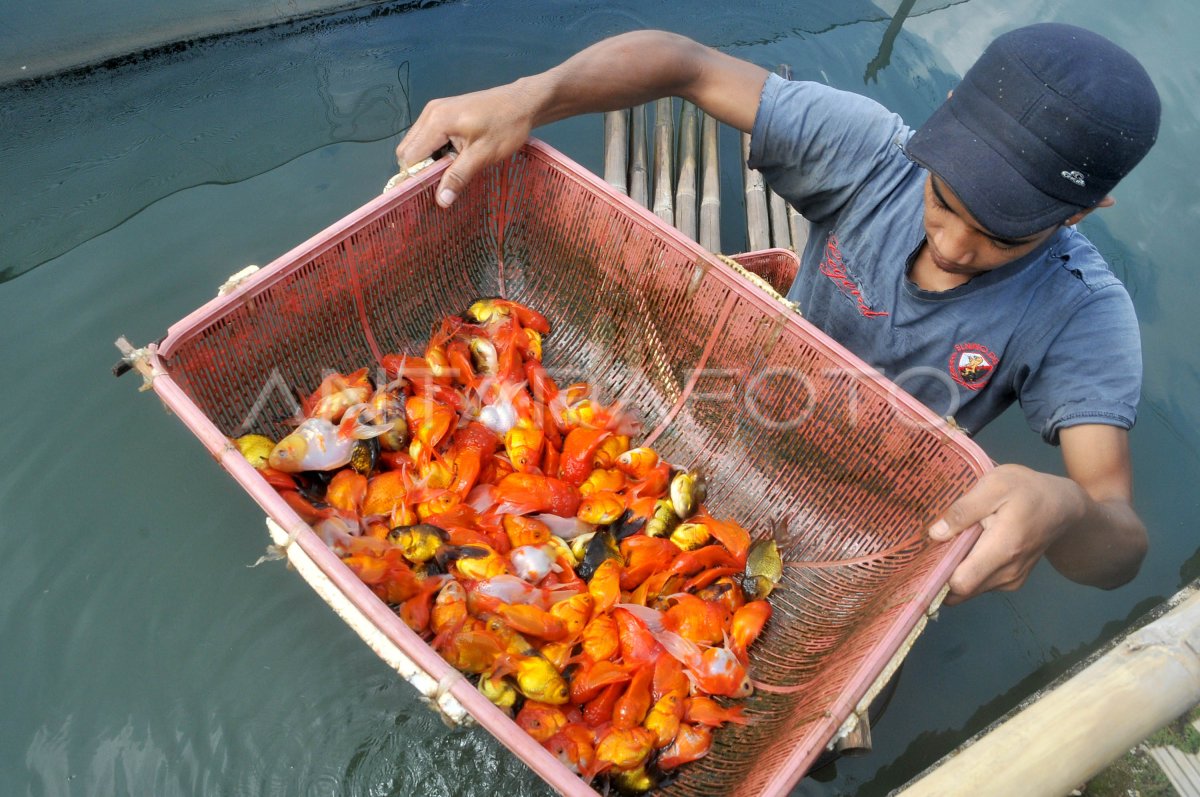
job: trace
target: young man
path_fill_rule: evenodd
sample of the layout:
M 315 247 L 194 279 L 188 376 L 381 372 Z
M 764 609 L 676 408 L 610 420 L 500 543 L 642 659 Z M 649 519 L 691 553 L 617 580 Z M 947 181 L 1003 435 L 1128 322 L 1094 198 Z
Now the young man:
M 928 530 L 933 540 L 947 540 L 978 522 L 984 532 L 950 579 L 950 604 L 990 590 L 1019 588 L 1042 555 L 1068 579 L 1112 589 L 1135 576 L 1147 548 L 1147 532 L 1133 510 L 1127 431 L 1134 422 L 1141 381 L 1140 343 L 1132 303 L 1094 248 L 1072 226 L 1095 209 L 1113 204 L 1108 192 L 1145 154 L 1157 135 L 1160 102 L 1148 76 L 1132 56 L 1096 34 L 1067 25 L 1047 24 L 1018 29 L 995 40 L 940 109 L 917 133 L 869 99 L 812 83 L 792 82 L 678 36 L 650 30 L 601 41 L 545 73 L 481 92 L 430 102 L 396 150 L 401 164 L 418 162 L 449 141 L 460 153 L 439 184 L 438 203 L 449 206 L 482 168 L 517 151 L 535 127 L 576 114 L 625 108 L 664 96 L 683 96 L 728 125 L 752 133 L 750 165 L 814 224 L 801 270 L 789 292 L 808 319 L 932 407 L 974 433 L 1017 399 L 1032 427 L 1061 448 L 1069 479 L 1003 464 L 984 477 Z

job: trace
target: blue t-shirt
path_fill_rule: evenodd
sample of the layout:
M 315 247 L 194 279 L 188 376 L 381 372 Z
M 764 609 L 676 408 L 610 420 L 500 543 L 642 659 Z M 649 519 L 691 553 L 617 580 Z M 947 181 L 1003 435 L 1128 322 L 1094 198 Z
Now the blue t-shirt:
M 908 159 L 901 148 L 913 132 L 899 118 L 868 98 L 809 82 L 790 82 L 771 74 L 765 85 L 753 130 L 749 166 L 761 171 L 771 188 L 797 208 L 812 224 L 800 271 L 788 293 L 809 320 L 941 416 L 949 416 L 973 434 L 1018 400 L 1031 427 L 1053 444 L 1062 428 L 1094 422 L 1128 428 L 1134 424 L 1141 385 L 1140 334 L 1131 299 L 1093 245 L 1074 228 L 1061 228 L 1032 253 L 947 291 L 924 291 L 908 278 L 908 268 L 924 240 L 923 188 L 928 171 Z

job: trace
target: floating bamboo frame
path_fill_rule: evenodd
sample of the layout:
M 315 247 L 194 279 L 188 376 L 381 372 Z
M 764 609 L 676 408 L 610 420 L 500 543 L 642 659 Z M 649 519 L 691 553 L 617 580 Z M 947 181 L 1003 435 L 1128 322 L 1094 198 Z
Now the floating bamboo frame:
M 680 114 L 679 137 L 679 173 L 675 197 L 675 227 L 692 240 L 697 240 L 698 231 L 697 218 L 697 167 L 699 122 L 697 107 L 688 101 L 683 101 Z
M 604 159 L 604 180 L 625 195 L 629 194 L 627 173 L 629 130 L 629 109 L 624 109 L 605 113 Z
M 748 250 L 755 251 L 770 248 L 772 244 L 771 229 L 766 185 L 761 173 L 749 167 L 748 162 L 750 151 L 750 135 L 742 132 L 741 139 L 744 189 L 747 224 Z
M 631 135 L 629 181 L 629 197 L 641 205 L 649 208 L 649 182 L 646 131 L 646 105 L 639 105 L 632 109 L 630 129 Z
M 654 197 L 653 212 L 669 224 L 674 224 L 673 173 L 674 130 L 673 117 L 673 100 L 669 97 L 656 100 L 655 107 L 654 140 Z
M 710 252 L 721 252 L 720 213 L 720 187 L 718 151 L 718 128 L 716 119 L 703 113 L 702 130 L 702 168 L 699 243 Z
M 662 98 L 654 102 L 652 165 L 647 150 L 647 105 L 605 114 L 605 180 L 710 251 L 721 252 L 720 216 L 719 125 L 689 101 L 682 101 L 676 127 L 674 98 Z M 750 136 L 742 133 L 741 142 L 748 240 L 750 251 L 777 247 L 803 252 L 809 235 L 808 221 L 770 188 L 760 173 L 748 167 Z M 781 64 L 779 74 L 790 80 L 790 68 Z

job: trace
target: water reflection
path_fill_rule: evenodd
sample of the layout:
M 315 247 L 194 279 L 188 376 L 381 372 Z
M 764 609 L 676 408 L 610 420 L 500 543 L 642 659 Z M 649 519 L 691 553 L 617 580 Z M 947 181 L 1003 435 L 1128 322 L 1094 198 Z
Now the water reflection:
M 410 123 L 408 69 L 399 42 L 372 41 L 367 24 L 284 26 L 256 34 L 230 37 L 194 47 L 177 56 L 152 60 L 132 68 L 97 70 L 31 85 L 0 87 L 0 124 L 5 132 L 0 152 L 0 190 L 8 200 L 2 212 L 6 232 L 0 281 L 12 278 L 117 225 L 166 195 L 205 183 L 231 183 L 263 173 L 302 154 L 338 141 L 373 141 L 396 134 Z

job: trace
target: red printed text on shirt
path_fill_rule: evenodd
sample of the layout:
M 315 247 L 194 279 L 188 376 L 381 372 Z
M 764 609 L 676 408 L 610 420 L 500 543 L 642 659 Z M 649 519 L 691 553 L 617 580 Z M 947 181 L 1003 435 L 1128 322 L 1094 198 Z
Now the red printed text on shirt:
M 831 233 L 828 237 L 824 257 L 821 262 L 819 268 L 822 274 L 831 279 L 841 292 L 855 301 L 859 313 L 865 317 L 876 317 L 887 316 L 888 312 L 873 309 L 869 306 L 863 297 L 859 288 L 852 278 L 847 274 L 843 257 L 838 247 L 836 236 Z

